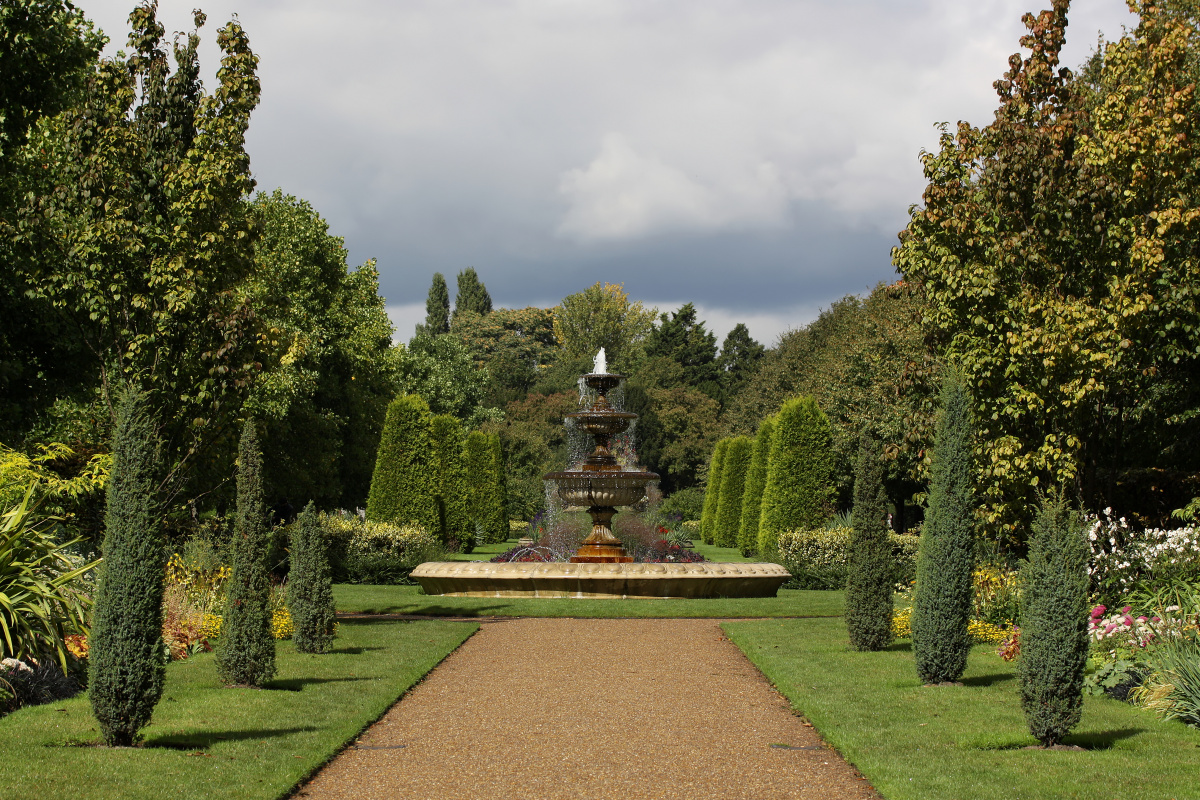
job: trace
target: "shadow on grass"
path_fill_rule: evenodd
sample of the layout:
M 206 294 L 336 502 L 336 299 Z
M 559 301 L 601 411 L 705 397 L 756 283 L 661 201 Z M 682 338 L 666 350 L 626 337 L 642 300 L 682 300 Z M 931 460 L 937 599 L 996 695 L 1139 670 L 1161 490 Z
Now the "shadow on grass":
M 344 654 L 359 655 L 366 652 L 375 651 L 381 651 L 386 648 L 380 647 L 357 646 L 353 647 L 348 647 L 334 648 L 329 651 L 330 654 Z
M 321 730 L 314 726 L 273 729 L 255 729 L 228 731 L 212 731 L 187 734 L 173 734 L 146 739 L 142 745 L 146 748 L 157 748 L 179 750 L 204 750 L 222 742 L 253 740 L 261 740 L 300 733 Z
M 912 647 L 911 642 L 906 640 L 897 641 L 883 648 L 883 651 L 898 651 L 902 652 L 911 651 Z
M 1136 736 L 1146 731 L 1142 728 L 1127 728 L 1108 731 L 1093 732 L 1068 735 L 1062 743 L 1069 747 L 1078 747 L 1086 751 L 1098 751 L 1110 749 L 1119 741 Z M 978 738 L 963 742 L 962 745 L 972 749 L 995 751 L 1016 751 L 1028 749 L 1032 752 L 1037 752 L 1036 742 L 1027 734 L 996 738 Z
M 338 677 L 336 678 L 311 678 L 277 679 L 264 684 L 263 688 L 267 690 L 300 692 L 305 686 L 341 682 L 354 682 L 369 679 L 364 677 Z
M 979 686 L 984 687 L 989 686 L 1016 678 L 1015 673 L 1007 672 L 962 678 L 961 683 L 965 686 Z

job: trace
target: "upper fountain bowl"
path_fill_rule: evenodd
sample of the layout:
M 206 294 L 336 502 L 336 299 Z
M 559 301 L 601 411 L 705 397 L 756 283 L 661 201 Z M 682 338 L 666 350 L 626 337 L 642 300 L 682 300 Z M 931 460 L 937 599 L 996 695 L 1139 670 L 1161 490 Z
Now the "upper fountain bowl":
M 584 383 L 601 395 L 605 395 L 617 387 L 626 376 L 617 374 L 605 373 L 590 373 L 582 376 Z

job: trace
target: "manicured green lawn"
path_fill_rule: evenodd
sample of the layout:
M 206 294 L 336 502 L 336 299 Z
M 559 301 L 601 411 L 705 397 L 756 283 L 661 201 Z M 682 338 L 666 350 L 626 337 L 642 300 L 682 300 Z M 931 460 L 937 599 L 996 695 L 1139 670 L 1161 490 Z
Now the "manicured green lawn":
M 356 620 L 342 621 L 333 653 L 324 656 L 298 655 L 289 641 L 279 645 L 279 677 L 264 690 L 218 688 L 212 655 L 205 654 L 168 666 L 166 691 L 145 734 L 144 747 L 115 750 L 93 746 L 99 739 L 86 697 L 23 709 L 0 720 L 0 798 L 72 798 L 276 798 L 286 795 L 296 783 L 310 775 L 395 702 L 412 685 L 479 628 L 475 623 L 436 621 L 407 622 Z
M 742 555 L 738 548 L 728 548 L 705 544 L 702 540 L 693 540 L 694 550 L 705 557 L 708 561 L 731 563 L 751 563 L 761 560 L 756 558 L 748 558 Z
M 415 586 L 336 584 L 334 588 L 335 605 L 340 613 L 407 614 L 438 616 L 512 616 L 602 618 L 667 618 L 672 617 L 743 618 L 814 616 L 836 616 L 842 613 L 843 593 L 839 591 L 781 590 L 776 598 L 704 599 L 636 599 L 620 600 L 598 599 L 485 598 L 426 596 Z
M 1082 722 L 1066 743 L 1089 748 L 1084 752 L 1025 750 L 1034 741 L 1027 731 L 1019 702 L 1015 666 L 997 657 L 991 644 L 973 648 L 963 686 L 925 688 L 916 679 L 909 643 L 902 641 L 879 653 L 850 652 L 843 619 L 733 621 L 722 625 L 727 634 L 829 742 L 853 763 L 888 800 L 968 800 L 972 798 L 1021 798 L 1025 800 L 1139 798 L 1200 798 L 1200 732 L 1109 698 L 1086 698 Z
M 471 553 L 449 553 L 443 558 L 448 561 L 488 561 L 494 556 L 508 551 L 517 545 L 517 540 L 513 539 L 505 542 L 476 546 Z

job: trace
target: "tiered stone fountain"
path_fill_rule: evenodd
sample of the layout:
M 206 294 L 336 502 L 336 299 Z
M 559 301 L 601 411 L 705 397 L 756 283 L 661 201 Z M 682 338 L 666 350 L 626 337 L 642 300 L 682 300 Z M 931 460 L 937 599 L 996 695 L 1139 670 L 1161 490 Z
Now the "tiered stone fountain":
M 429 562 L 418 566 L 412 574 L 428 595 L 611 598 L 657 597 L 772 597 L 790 574 L 777 564 L 721 563 L 635 563 L 611 531 L 611 521 L 620 506 L 631 506 L 645 497 L 646 486 L 660 477 L 655 473 L 625 468 L 611 451 L 612 438 L 626 430 L 638 415 L 614 409 L 606 396 L 621 384 L 624 376 L 607 373 L 602 349 L 596 359 L 594 372 L 583 377 L 583 381 L 597 396 L 586 410 L 568 416 L 576 426 L 594 437 L 595 447 L 576 469 L 546 474 L 545 479 L 556 484 L 559 498 L 568 506 L 586 506 L 593 523 L 592 531 L 569 562 Z

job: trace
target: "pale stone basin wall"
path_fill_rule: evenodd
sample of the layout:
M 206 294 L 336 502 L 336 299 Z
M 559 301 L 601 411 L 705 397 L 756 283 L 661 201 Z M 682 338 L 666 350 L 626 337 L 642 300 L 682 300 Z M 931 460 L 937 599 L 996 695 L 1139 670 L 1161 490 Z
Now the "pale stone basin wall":
M 428 562 L 418 566 L 412 573 L 427 595 L 490 597 L 610 598 L 674 598 L 773 597 L 790 575 L 782 566 L 769 563 L 637 563 L 629 564 L 508 562 Z

